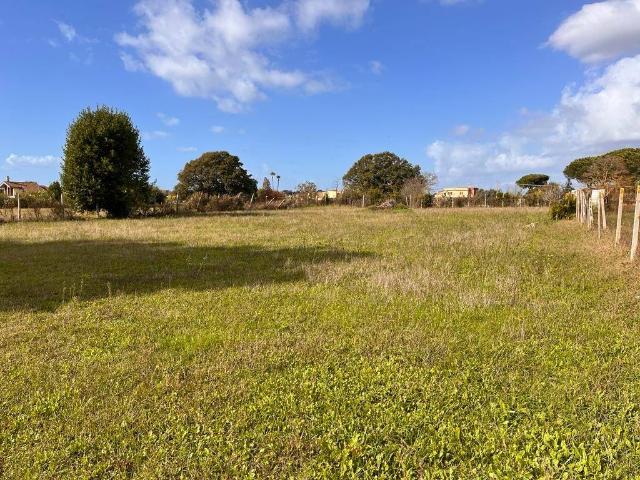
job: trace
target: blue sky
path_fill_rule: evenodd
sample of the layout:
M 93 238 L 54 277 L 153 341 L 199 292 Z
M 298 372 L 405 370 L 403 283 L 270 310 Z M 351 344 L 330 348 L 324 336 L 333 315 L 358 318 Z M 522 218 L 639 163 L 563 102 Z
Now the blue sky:
M 36 180 L 46 184 L 57 178 L 67 125 L 83 107 L 105 104 L 128 111 L 143 136 L 144 148 L 151 160 L 151 176 L 163 187 L 172 188 L 184 163 L 207 150 L 227 150 L 237 155 L 259 181 L 272 170 L 282 175 L 282 186 L 289 189 L 308 179 L 324 189 L 335 185 L 353 162 L 366 153 L 391 150 L 439 176 L 441 185 L 507 186 L 525 172 L 546 172 L 561 180 L 562 167 L 574 158 L 621 146 L 640 146 L 640 0 L 614 0 L 592 3 L 570 0 L 94 0 L 24 1 L 4 3 L 0 10 L 0 175 L 22 180 Z

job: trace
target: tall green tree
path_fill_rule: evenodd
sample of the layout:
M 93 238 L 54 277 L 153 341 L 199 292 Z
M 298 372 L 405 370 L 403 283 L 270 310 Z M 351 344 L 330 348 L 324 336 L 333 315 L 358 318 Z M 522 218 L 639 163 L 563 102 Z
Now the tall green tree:
M 149 186 L 149 161 L 142 148 L 139 132 L 132 122 L 128 114 L 102 105 L 95 110 L 88 108 L 82 111 L 70 125 L 67 132 L 61 176 L 62 186 L 66 199 L 77 209 L 87 211 L 103 209 L 112 217 L 127 217 L 135 206 L 146 198 Z
M 390 197 L 398 197 L 407 180 L 422 176 L 420 167 L 411 163 L 391 152 L 384 152 L 365 155 L 353 165 L 343 178 L 345 189 L 358 195 L 368 195 L 374 202 Z
M 183 169 L 178 175 L 179 182 L 176 189 L 181 195 L 188 196 L 195 193 L 201 193 L 207 195 L 223 195 L 252 194 L 257 191 L 257 183 L 244 168 L 239 158 L 225 151 L 206 152 L 198 158 L 187 163 Z

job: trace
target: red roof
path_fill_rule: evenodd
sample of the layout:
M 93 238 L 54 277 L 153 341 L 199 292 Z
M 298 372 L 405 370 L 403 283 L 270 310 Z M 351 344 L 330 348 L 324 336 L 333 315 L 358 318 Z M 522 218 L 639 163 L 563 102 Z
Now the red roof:
M 35 193 L 47 189 L 47 187 L 40 185 L 36 182 L 28 181 L 24 181 L 20 182 L 10 180 L 12 181 L 3 181 L 1 185 L 7 185 L 13 189 L 17 189 L 21 190 L 25 192 L 31 192 Z

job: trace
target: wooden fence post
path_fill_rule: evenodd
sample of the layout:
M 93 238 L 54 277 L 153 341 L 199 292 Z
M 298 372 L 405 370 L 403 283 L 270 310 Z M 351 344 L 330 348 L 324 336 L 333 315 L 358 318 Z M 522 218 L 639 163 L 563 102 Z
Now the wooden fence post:
M 632 243 L 630 257 L 631 261 L 635 260 L 637 254 L 638 244 L 638 236 L 640 229 L 640 185 L 638 185 L 636 189 L 636 199 L 634 215 L 634 219 L 632 239 Z
M 20 193 L 18 190 L 17 195 L 17 203 L 18 217 L 18 221 L 22 220 L 21 219 L 21 204 L 20 197 Z
M 66 219 L 65 218 L 64 201 L 63 193 L 61 193 L 60 198 L 61 207 L 62 215 L 62 220 Z
M 576 191 L 576 212 L 575 210 L 576 222 L 577 220 L 580 224 L 580 218 L 579 214 L 580 210 L 580 198 L 579 191 Z
M 365 208 L 365 196 L 363 193 L 362 200 L 362 208 Z
M 588 205 L 589 203 L 589 210 L 586 215 L 589 215 L 589 222 L 588 220 L 589 230 L 594 227 L 593 226 L 593 192 L 588 196 L 587 201 Z
M 608 229 L 607 224 L 607 220 L 605 206 L 605 202 L 604 195 L 601 194 L 599 197 L 599 201 L 601 205 L 602 221 L 602 226 L 603 230 L 607 230 Z
M 597 228 L 598 232 L 598 237 L 600 240 L 602 233 L 602 219 L 603 221 L 602 210 L 601 196 L 600 194 L 598 198 L 597 213 L 597 220 L 598 224 Z
M 615 240 L 615 245 L 619 245 L 621 237 L 622 217 L 623 213 L 624 197 L 624 188 L 620 188 L 618 209 L 617 220 Z

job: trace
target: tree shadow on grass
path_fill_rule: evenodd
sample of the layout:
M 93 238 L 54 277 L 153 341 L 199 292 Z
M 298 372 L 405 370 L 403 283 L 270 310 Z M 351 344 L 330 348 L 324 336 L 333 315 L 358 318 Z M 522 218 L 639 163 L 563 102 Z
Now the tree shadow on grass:
M 141 243 L 121 241 L 54 241 L 41 243 L 0 242 L 0 312 L 26 309 L 51 311 L 73 297 L 83 300 L 96 299 L 118 294 L 149 293 L 170 288 L 198 291 L 221 289 L 229 287 L 276 284 L 300 281 L 305 278 L 305 266 L 328 262 L 346 262 L 369 254 L 334 249 L 307 247 L 269 249 L 252 245 L 197 247 L 174 243 Z

